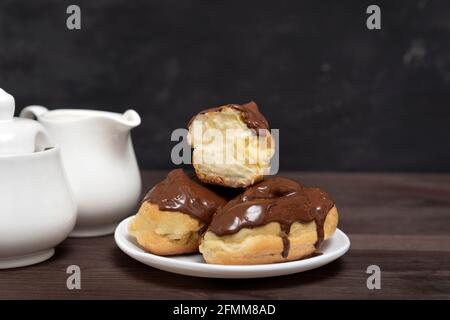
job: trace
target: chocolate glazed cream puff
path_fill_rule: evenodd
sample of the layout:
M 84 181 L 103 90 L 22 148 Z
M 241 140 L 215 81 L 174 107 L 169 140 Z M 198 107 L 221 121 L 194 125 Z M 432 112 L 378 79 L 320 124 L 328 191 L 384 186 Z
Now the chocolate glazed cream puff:
M 247 187 L 263 179 L 263 176 L 268 174 L 270 170 L 270 162 L 275 150 L 274 140 L 270 133 L 269 125 L 266 119 L 260 112 L 254 101 L 242 105 L 230 104 L 205 110 L 193 117 L 188 125 L 189 129 L 188 140 L 193 148 L 192 164 L 199 179 L 203 182 L 235 188 Z M 218 138 L 216 133 L 221 134 Z
M 129 226 L 129 233 L 136 238 L 138 243 L 146 250 L 158 255 L 172 255 L 198 252 L 199 240 L 199 235 L 209 223 L 213 214 L 222 206 L 226 204 L 226 199 L 218 195 L 195 181 L 181 169 L 177 169 L 170 172 L 167 177 L 148 192 L 137 214 L 132 220 Z
M 323 239 L 329 239 L 336 229 L 338 221 L 338 212 L 334 203 L 326 193 L 317 188 L 310 188 L 302 186 L 295 181 L 281 177 L 274 177 L 249 188 L 242 194 L 218 210 L 201 240 L 199 249 L 207 263 L 220 264 L 234 264 L 241 265 L 274 263 L 295 260 L 307 257 L 315 254 Z

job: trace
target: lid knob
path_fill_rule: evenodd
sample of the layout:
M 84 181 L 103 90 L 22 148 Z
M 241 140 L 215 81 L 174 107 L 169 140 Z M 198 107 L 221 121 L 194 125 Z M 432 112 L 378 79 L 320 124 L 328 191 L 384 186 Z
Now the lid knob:
M 9 121 L 13 119 L 15 108 L 15 102 L 14 97 L 6 92 L 2 89 L 0 87 L 0 121 Z
M 16 155 L 22 155 L 42 151 L 50 147 L 54 146 L 49 137 L 44 127 L 38 122 L 33 120 L 21 118 L 14 118 L 15 104 L 14 97 L 0 88 L 0 158 L 5 155 L 7 156 Z

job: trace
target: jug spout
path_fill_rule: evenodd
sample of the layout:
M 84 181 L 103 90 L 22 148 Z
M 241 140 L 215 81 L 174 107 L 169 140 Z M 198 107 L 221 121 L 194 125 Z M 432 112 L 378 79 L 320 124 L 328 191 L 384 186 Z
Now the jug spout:
M 118 122 L 122 125 L 125 127 L 123 128 L 130 130 L 140 125 L 141 121 L 141 119 L 139 115 L 135 110 L 131 109 L 129 109 L 122 114 L 122 117 L 118 118 Z

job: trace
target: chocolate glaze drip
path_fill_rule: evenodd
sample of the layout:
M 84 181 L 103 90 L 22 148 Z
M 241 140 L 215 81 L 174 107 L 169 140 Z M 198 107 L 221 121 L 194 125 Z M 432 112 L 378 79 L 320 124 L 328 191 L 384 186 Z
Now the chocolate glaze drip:
M 285 232 L 282 232 L 280 235 L 282 239 L 283 243 L 283 247 L 282 254 L 281 252 L 282 257 L 286 258 L 288 256 L 290 248 L 290 242 L 288 236 Z
M 255 102 L 252 101 L 242 105 L 236 104 L 230 104 L 213 108 L 210 108 L 202 111 L 198 114 L 204 114 L 210 112 L 220 112 L 223 108 L 228 107 L 233 108 L 241 112 L 242 119 L 249 129 L 255 129 L 257 134 L 260 133 L 258 129 L 263 129 L 270 130 L 268 123 L 265 117 L 261 114 L 257 105 Z M 194 119 L 195 116 L 189 121 L 188 128 Z
M 244 228 L 252 228 L 265 225 L 271 222 L 279 222 L 281 229 L 280 236 L 284 243 L 282 256 L 287 258 L 289 251 L 289 241 L 288 236 L 291 226 L 295 222 L 300 222 L 304 223 L 315 221 L 317 229 L 318 239 L 316 246 L 318 248 L 324 237 L 324 222 L 328 212 L 335 205 L 326 193 L 317 188 L 310 188 L 302 186 L 298 182 L 282 177 L 275 177 L 264 181 L 248 189 L 242 194 L 229 202 L 223 207 L 218 210 L 208 229 L 210 231 L 219 236 L 233 234 Z
M 226 204 L 227 200 L 223 197 L 215 193 L 199 183 L 189 176 L 181 169 L 177 169 L 170 172 L 167 177 L 148 192 L 143 201 L 148 201 L 154 204 L 157 204 L 160 210 L 181 212 L 189 215 L 201 221 L 207 225 L 210 221 L 212 216 L 218 208 Z

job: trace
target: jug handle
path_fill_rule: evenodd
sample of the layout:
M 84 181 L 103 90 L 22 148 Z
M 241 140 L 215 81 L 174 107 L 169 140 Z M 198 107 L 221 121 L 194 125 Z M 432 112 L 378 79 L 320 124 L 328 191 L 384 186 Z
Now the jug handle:
M 42 151 L 55 145 L 54 144 L 47 131 L 43 127 L 37 131 L 35 145 L 36 151 Z M 20 117 L 24 118 L 35 119 L 39 120 L 39 117 L 50 111 L 48 109 L 42 106 L 36 105 L 30 105 L 21 110 Z
M 25 118 L 33 119 L 37 119 L 49 111 L 48 109 L 42 106 L 36 105 L 32 105 L 25 107 L 20 113 L 20 117 Z
M 55 145 L 54 141 L 52 140 L 47 131 L 43 128 L 39 130 L 38 130 L 36 135 L 35 142 L 35 151 L 43 151 L 50 148 L 53 148 Z

